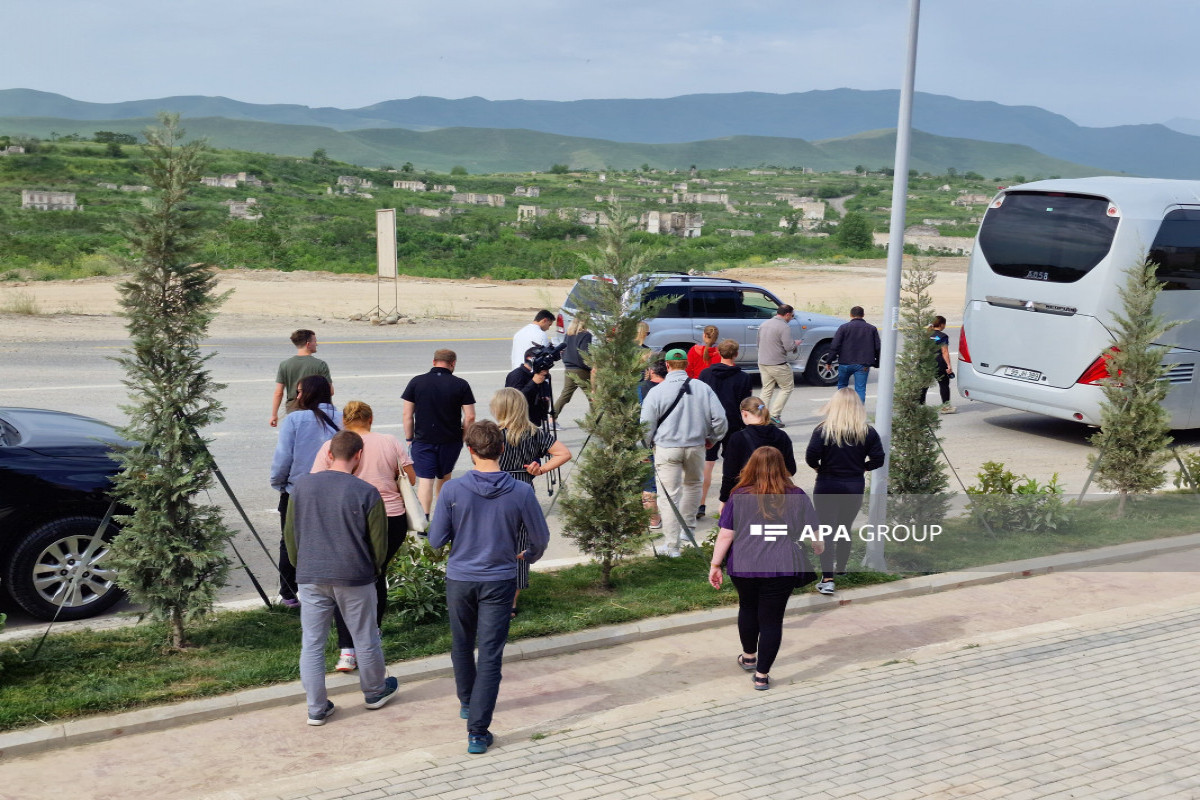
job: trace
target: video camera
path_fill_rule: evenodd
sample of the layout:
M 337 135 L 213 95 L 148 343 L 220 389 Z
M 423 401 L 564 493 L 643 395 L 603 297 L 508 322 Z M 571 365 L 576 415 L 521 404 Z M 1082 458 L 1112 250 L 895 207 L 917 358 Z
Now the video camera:
M 534 373 L 550 370 L 557 361 L 561 360 L 563 351 L 567 344 L 564 342 L 557 345 L 540 345 L 532 352 L 527 355 L 527 361 Z

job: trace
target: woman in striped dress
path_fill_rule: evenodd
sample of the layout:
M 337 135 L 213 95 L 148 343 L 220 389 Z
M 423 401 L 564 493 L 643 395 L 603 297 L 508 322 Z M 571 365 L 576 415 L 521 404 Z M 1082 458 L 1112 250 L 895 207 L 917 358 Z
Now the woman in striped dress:
M 571 454 L 567 447 L 556 439 L 553 433 L 530 423 L 527 400 L 519 390 L 509 387 L 495 392 L 490 403 L 491 414 L 505 435 L 505 446 L 499 458 L 499 467 L 515 478 L 532 486 L 534 478 L 558 468 L 570 460 Z M 517 616 L 517 600 L 521 589 L 528 588 L 529 564 L 518 560 L 518 580 L 512 615 Z M 523 527 L 519 531 L 518 552 L 530 544 L 524 539 L 526 532 Z

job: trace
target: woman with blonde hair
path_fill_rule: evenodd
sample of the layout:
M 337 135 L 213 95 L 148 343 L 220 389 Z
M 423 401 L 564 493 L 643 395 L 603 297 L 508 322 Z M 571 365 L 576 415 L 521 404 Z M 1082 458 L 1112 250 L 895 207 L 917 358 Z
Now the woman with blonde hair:
M 854 389 L 847 387 L 836 391 L 833 397 L 821 411 L 825 418 L 813 431 L 805 455 L 806 463 L 817 472 L 813 495 L 817 511 L 822 524 L 832 526 L 836 534 L 843 526 L 848 532 L 862 506 L 865 487 L 865 473 L 883 466 L 885 454 L 879 435 L 868 423 L 865 407 Z M 850 537 L 840 538 L 821 557 L 822 577 L 816 588 L 823 594 L 833 594 L 835 590 L 834 574 L 844 575 L 851 551 Z
M 551 472 L 569 461 L 572 455 L 567 447 L 556 439 L 553 433 L 530 423 L 526 398 L 519 390 L 510 387 L 497 390 L 490 402 L 490 411 L 497 425 L 505 435 L 504 448 L 498 460 L 500 468 L 517 479 L 532 485 L 535 477 Z M 518 560 L 517 592 L 514 598 L 512 616 L 517 616 L 517 599 L 521 590 L 528 587 L 529 564 Z M 530 547 L 527 531 L 522 527 L 518 532 L 517 552 Z
M 792 482 L 781 454 L 775 447 L 765 446 L 754 450 L 741 472 L 738 483 L 722 510 L 718 525 L 719 531 L 710 565 L 709 582 L 715 588 L 721 588 L 723 562 L 738 593 L 739 604 L 738 629 L 742 650 L 736 661 L 744 671 L 754 671 L 753 686 L 756 691 L 770 689 L 769 673 L 780 648 L 783 618 L 788 599 L 795 589 L 814 580 L 800 539 L 806 526 L 817 526 L 817 515 L 807 495 Z M 775 526 L 776 535 L 763 535 L 764 525 Z M 814 541 L 814 552 L 821 554 L 824 544 Z
M 719 329 L 714 325 L 708 325 L 703 330 L 703 342 L 695 345 L 687 352 L 687 364 L 686 371 L 689 378 L 699 379 L 700 373 L 709 366 L 720 363 L 721 359 L 717 346 L 719 335 Z
M 373 410 L 367 403 L 360 401 L 349 401 L 342 410 L 342 428 L 357 433 L 363 440 L 362 456 L 354 475 L 375 487 L 383 499 L 387 516 L 387 547 L 384 565 L 375 583 L 377 602 L 376 614 L 377 626 L 381 625 L 387 601 L 386 568 L 407 537 L 407 511 L 396 481 L 405 480 L 415 487 L 416 477 L 412 459 L 402 442 L 392 435 L 372 432 Z M 353 639 L 339 611 L 334 616 L 340 653 L 336 669 L 344 673 L 357 669 L 356 654 Z M 310 471 L 319 472 L 330 468 L 330 444 L 327 440 L 317 454 Z

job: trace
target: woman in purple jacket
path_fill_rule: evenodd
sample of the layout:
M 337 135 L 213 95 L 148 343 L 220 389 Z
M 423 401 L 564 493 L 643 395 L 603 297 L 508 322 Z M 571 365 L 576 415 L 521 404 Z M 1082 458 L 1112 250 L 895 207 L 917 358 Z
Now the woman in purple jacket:
M 814 534 L 818 523 L 816 513 L 806 494 L 792 483 L 780 451 L 770 445 L 755 450 L 741 472 L 741 478 L 721 512 L 709 577 L 709 583 L 719 590 L 723 582 L 722 567 L 724 563 L 739 596 L 738 630 L 743 652 L 736 659 L 742 670 L 754 672 L 753 687 L 757 690 L 770 689 L 769 672 L 780 648 L 783 618 L 787 602 L 794 589 L 815 580 L 800 542 L 807 526 Z M 816 540 L 813 552 L 820 554 L 824 546 Z

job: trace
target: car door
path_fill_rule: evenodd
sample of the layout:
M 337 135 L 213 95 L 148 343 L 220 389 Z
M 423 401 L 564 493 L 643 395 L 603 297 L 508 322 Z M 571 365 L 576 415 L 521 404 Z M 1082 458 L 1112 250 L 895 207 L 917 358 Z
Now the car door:
M 671 344 L 692 341 L 692 305 L 689 286 L 659 285 L 651 289 L 646 295 L 646 302 L 667 297 L 667 302 L 648 323 L 650 331 L 645 344 L 655 350 L 661 350 Z
M 744 329 L 744 338 L 738 358 L 738 363 L 756 369 L 758 357 L 758 334 L 762 324 L 776 315 L 779 304 L 775 298 L 761 289 L 745 288 L 740 291 L 739 315 Z
M 719 331 L 717 342 L 726 339 L 733 339 L 738 342 L 740 348 L 745 348 L 747 335 L 745 321 L 741 316 L 740 306 L 742 297 L 740 289 L 736 287 L 692 287 L 692 315 L 693 341 L 699 343 L 703 341 L 703 329 L 709 325 L 715 325 Z M 739 350 L 739 362 L 743 360 L 743 353 Z

